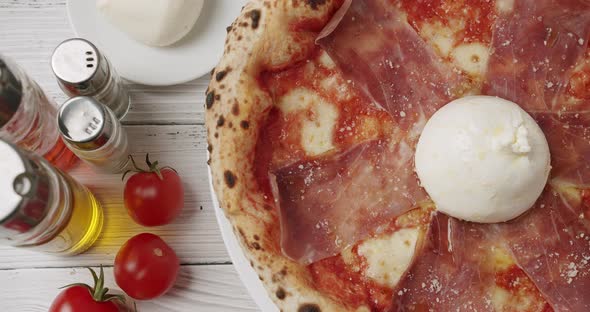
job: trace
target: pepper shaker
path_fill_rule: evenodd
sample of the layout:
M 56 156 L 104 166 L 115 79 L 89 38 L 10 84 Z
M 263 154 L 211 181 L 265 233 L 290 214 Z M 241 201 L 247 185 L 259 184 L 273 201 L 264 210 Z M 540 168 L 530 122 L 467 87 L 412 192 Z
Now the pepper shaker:
M 62 170 L 67 171 L 75 165 L 78 160 L 74 154 L 68 150 L 58 134 L 57 126 L 55 122 L 57 107 L 46 95 L 37 83 L 33 80 L 18 66 L 7 58 L 0 55 L 0 139 L 9 140 L 20 147 L 39 154 L 46 158 L 52 164 Z
M 61 135 L 69 148 L 81 159 L 97 169 L 113 173 L 119 173 L 125 170 L 128 163 L 129 148 L 128 139 L 123 127 L 112 111 L 92 97 L 80 96 L 66 101 L 60 108 L 58 114 L 58 127 Z
M 46 160 L 35 154 L 24 150 L 6 141 L 0 139 L 0 206 L 0 244 L 26 248 L 61 255 L 74 255 L 85 251 L 92 246 L 99 236 L 103 225 L 103 211 L 100 204 L 89 190 L 66 174 L 50 165 Z
M 59 44 L 53 53 L 51 63 L 53 71 L 57 79 L 61 89 L 70 97 L 81 96 L 91 96 L 110 108 L 114 113 L 116 117 L 120 120 L 127 114 L 130 106 L 130 99 L 128 91 L 122 80 L 105 56 L 90 42 L 84 39 L 78 38 L 71 38 Z

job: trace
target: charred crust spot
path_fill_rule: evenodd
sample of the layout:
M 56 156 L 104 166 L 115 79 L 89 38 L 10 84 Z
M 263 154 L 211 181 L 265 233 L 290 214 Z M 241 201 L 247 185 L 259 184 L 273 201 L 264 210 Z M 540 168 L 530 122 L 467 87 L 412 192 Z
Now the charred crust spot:
M 256 250 L 260 250 L 261 248 L 260 244 L 258 242 L 254 242 L 250 245 Z
M 210 144 L 209 143 L 207 149 L 209 153 L 212 153 L 213 149 L 213 146 Z
M 222 80 L 224 79 L 222 78 L 225 78 L 229 70 L 230 69 L 225 69 L 227 70 L 223 70 L 216 73 L 215 78 L 217 82 L 218 80 L 218 82 Z
M 215 98 L 216 101 L 219 101 L 220 99 L 220 95 L 218 94 L 216 94 L 214 98 Z
M 314 304 L 302 304 L 297 311 L 300 312 L 321 312 L 321 310 L 318 305 Z
M 228 126 L 229 128 L 233 128 L 233 123 L 230 121 L 228 124 Z
M 223 116 L 222 114 L 221 117 L 220 115 L 217 121 L 217 127 L 222 127 L 225 123 L 225 118 Z
M 285 267 L 283 267 L 280 271 L 273 273 L 272 277 L 272 281 L 276 283 L 284 279 L 287 274 L 287 268 Z
M 287 275 L 287 271 L 286 267 L 284 267 L 280 270 L 282 271 L 279 271 L 279 274 L 284 277 L 285 276 Z
M 216 68 L 213 68 L 210 73 L 211 76 L 213 76 L 215 72 Z
M 240 123 L 241 128 L 246 130 L 247 128 L 248 130 L 250 125 L 248 121 L 244 120 L 243 119 Z
M 261 14 L 260 10 L 253 10 L 247 13 L 247 14 L 251 19 L 251 24 L 253 29 L 257 29 L 259 25 Z
M 237 178 L 230 170 L 226 170 L 224 173 L 224 177 L 226 185 L 230 188 L 232 188 L 236 185 L 237 179 Z M 241 229 L 240 232 L 242 232 Z
M 263 277 L 260 275 L 258 277 L 260 281 L 264 281 Z
M 232 114 L 238 116 L 240 112 L 239 105 L 236 100 L 236 102 L 232 107 Z
M 214 94 L 216 93 L 214 91 L 210 91 L 212 92 L 207 93 L 206 98 L 206 108 L 209 109 L 212 107 L 216 99 L 218 99 L 219 96 Z
M 306 0 L 307 3 L 312 9 L 317 10 L 319 6 L 324 5 L 326 2 L 326 0 Z
M 255 234 L 253 237 L 255 241 L 256 239 L 256 241 L 260 240 L 260 237 L 259 236 Z
M 226 30 L 228 34 L 232 29 L 232 25 L 228 26 L 227 25 Z
M 286 295 L 286 293 L 284 289 L 280 287 L 279 287 L 275 294 L 278 299 L 281 300 L 285 299 Z
M 217 138 L 219 137 L 219 135 L 216 131 L 216 133 L 214 133 L 214 137 Z

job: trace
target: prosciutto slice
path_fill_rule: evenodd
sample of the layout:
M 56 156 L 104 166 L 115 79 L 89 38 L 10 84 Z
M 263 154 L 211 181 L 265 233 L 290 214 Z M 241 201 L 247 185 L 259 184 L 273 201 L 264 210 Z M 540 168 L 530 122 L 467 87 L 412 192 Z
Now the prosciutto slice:
M 489 259 L 493 259 L 491 253 L 492 247 L 490 226 L 483 226 L 458 220 L 436 212 L 432 219 L 427 233 L 418 252 L 416 253 L 414 263 L 399 283 L 394 293 L 393 306 L 391 310 L 396 312 L 409 311 L 495 311 L 492 302 L 493 289 L 495 285 L 495 271 L 493 266 L 485 266 Z
M 463 82 L 463 78 L 452 68 L 440 61 L 431 47 L 427 45 L 390 2 L 383 0 L 354 0 L 351 4 L 348 0 L 326 27 L 317 41 L 336 63 L 344 76 L 354 82 L 355 87 L 370 101 L 379 105 L 389 112 L 403 130 L 409 130 L 411 136 L 417 136 L 428 118 L 437 110 L 456 96 Z
M 543 131 L 548 142 L 551 154 L 552 169 L 551 176 L 553 183 L 573 185 L 579 188 L 590 188 L 590 113 L 536 113 L 532 115 Z
M 413 263 L 397 286 L 394 295 L 393 311 L 494 311 L 493 291 L 497 284 L 493 251 L 496 246 L 511 251 L 518 266 L 523 269 L 555 311 L 590 311 L 590 238 L 588 234 L 590 229 L 590 211 L 581 201 L 568 198 L 548 188 L 536 204 L 527 214 L 507 223 L 492 225 L 476 224 L 457 220 L 437 212 L 432 219 L 426 236 L 419 247 Z
M 419 185 L 413 170 L 412 161 L 413 152 L 408 144 L 382 141 L 377 140 L 363 143 L 343 153 L 315 160 L 296 163 L 274 172 L 271 178 L 274 195 L 278 202 L 281 225 L 281 244 L 284 254 L 301 263 L 308 264 L 324 258 L 338 254 L 342 249 L 371 234 L 379 231 L 379 227 L 388 223 L 394 218 L 416 206 L 419 201 L 426 198 L 426 194 Z
M 547 190 L 532 209 L 525 215 L 506 224 L 498 225 L 502 240 L 512 252 L 518 265 L 526 272 L 547 300 L 556 311 L 590 311 L 590 226 L 588 209 L 579 201 L 573 201 L 561 194 L 562 199 L 554 190 Z
M 495 24 L 492 44 L 493 52 L 489 61 L 484 93 L 488 95 L 494 95 L 516 102 L 529 112 L 555 112 L 568 109 L 563 100 L 573 68 L 583 59 L 590 36 L 590 2 L 583 0 L 516 0 L 512 11 L 500 13 Z

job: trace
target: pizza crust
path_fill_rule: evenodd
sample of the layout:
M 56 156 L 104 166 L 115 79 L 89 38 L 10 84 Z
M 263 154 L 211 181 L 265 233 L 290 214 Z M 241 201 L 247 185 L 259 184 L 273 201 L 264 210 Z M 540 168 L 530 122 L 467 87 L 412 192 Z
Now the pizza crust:
M 314 289 L 312 280 L 307 268 L 283 256 L 279 244 L 278 220 L 272 199 L 265 196 L 257 184 L 253 168 L 256 146 L 261 128 L 273 103 L 268 93 L 261 89 L 258 79 L 260 73 L 266 70 L 278 70 L 304 59 L 313 46 L 316 34 L 311 31 L 294 32 L 288 28 L 293 23 L 313 19 L 320 20 L 326 23 L 341 2 L 337 0 L 272 0 L 266 1 L 256 0 L 246 4 L 238 18 L 228 29 L 224 55 L 214 72 L 206 96 L 206 121 L 213 185 L 222 209 L 230 221 L 248 259 L 279 309 L 286 311 L 311 312 L 330 311 L 368 311 L 367 307 L 353 308 L 344 306 Z

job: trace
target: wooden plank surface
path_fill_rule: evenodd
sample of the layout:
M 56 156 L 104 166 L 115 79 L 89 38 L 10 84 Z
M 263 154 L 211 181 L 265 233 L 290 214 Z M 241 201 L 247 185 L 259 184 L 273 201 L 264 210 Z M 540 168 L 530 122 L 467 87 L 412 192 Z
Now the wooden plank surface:
M 210 266 L 183 266 L 174 288 L 167 294 L 157 300 L 141 302 L 137 303 L 138 311 L 163 311 L 175 312 L 198 311 L 202 312 L 213 311 L 256 311 L 257 309 L 245 290 L 238 285 L 237 274 L 231 265 L 214 265 Z M 0 280 L 3 285 L 10 285 L 10 287 L 2 287 L 2 293 L 0 299 L 3 311 L 34 312 L 46 312 L 52 301 L 60 292 L 59 287 L 73 283 L 82 282 L 92 284 L 92 279 L 89 272 L 84 268 L 70 268 L 66 269 L 28 269 L 0 271 Z M 116 288 L 112 274 L 112 268 L 105 268 L 106 286 L 110 288 Z
M 0 299 L 4 312 L 45 311 L 62 286 L 73 282 L 90 281 L 90 277 L 82 267 L 102 265 L 111 266 L 119 248 L 129 237 L 141 232 L 157 233 L 176 250 L 183 264 L 178 282 L 172 292 L 160 299 L 138 304 L 139 311 L 258 311 L 242 285 L 230 261 L 217 226 L 208 188 L 203 103 L 209 77 L 202 77 L 191 82 L 169 87 L 153 87 L 136 84 L 129 84 L 132 100 L 131 110 L 123 122 L 131 140 L 132 153 L 140 159 L 147 151 L 156 159 L 179 170 L 184 183 L 186 206 L 180 218 L 171 225 L 155 228 L 143 228 L 135 224 L 127 215 L 122 201 L 123 183 L 118 175 L 98 174 L 82 163 L 71 175 L 89 186 L 102 203 L 107 217 L 103 233 L 96 246 L 86 253 L 75 257 L 64 258 L 8 247 L 0 247 Z M 49 61 L 52 51 L 62 41 L 75 35 L 68 24 L 65 0 L 0 0 L 0 53 L 13 59 L 59 104 L 67 98 L 59 88 L 51 71 Z M 116 288 L 112 280 L 112 269 L 106 268 L 108 285 Z

